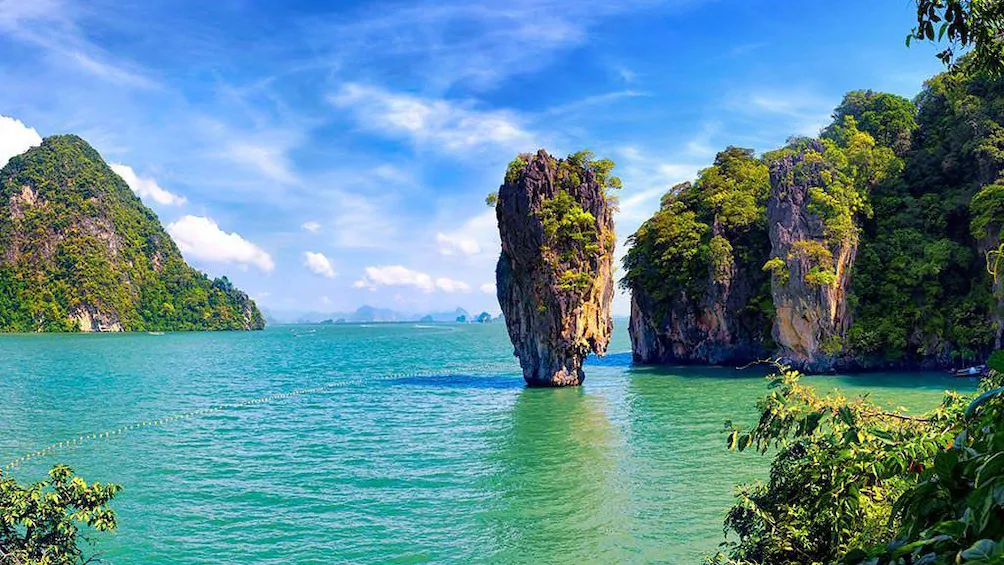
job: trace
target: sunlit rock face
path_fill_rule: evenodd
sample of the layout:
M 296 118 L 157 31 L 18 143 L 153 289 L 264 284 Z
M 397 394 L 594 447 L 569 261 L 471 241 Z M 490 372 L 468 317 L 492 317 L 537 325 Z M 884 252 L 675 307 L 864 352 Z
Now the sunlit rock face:
M 510 165 L 504 184 L 500 187 L 496 209 L 501 238 L 502 248 L 496 271 L 498 297 L 514 350 L 521 364 L 525 381 L 531 386 L 572 386 L 581 384 L 584 378 L 582 363 L 590 352 L 605 354 L 612 329 L 610 307 L 614 292 L 612 273 L 614 245 L 612 210 L 602 181 L 591 167 L 572 159 L 556 159 L 540 149 L 536 154 L 522 154 Z
M 826 185 L 833 174 L 831 166 L 818 157 L 825 150 L 819 142 L 811 141 L 799 152 L 785 156 L 771 165 L 771 181 L 772 193 L 767 209 L 773 260 L 778 261 L 772 279 L 772 292 L 776 313 L 773 329 L 773 337 L 779 348 L 779 355 L 794 366 L 809 371 L 829 371 L 844 364 L 843 355 L 846 333 L 852 322 L 847 300 L 852 267 L 857 253 L 858 239 L 856 229 L 839 237 L 827 233 L 823 219 L 810 209 L 810 189 Z

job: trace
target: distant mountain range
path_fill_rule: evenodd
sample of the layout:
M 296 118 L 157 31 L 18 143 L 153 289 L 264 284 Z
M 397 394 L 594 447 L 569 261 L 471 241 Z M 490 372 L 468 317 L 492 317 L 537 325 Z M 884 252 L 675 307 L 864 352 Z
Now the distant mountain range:
M 352 312 L 307 312 L 264 310 L 265 317 L 270 323 L 283 324 L 355 323 L 419 322 L 461 322 L 484 323 L 491 322 L 499 318 L 486 312 L 476 315 L 471 315 L 466 309 L 459 307 L 451 311 L 409 313 L 396 310 L 365 305 Z

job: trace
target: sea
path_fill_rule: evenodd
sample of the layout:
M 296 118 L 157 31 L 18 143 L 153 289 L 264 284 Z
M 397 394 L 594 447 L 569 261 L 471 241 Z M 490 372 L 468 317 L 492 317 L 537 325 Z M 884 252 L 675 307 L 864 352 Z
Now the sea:
M 124 486 L 113 502 L 119 524 L 115 534 L 91 534 L 85 550 L 103 563 L 120 564 L 533 564 L 698 563 L 724 540 L 722 524 L 737 484 L 767 477 L 768 456 L 727 451 L 723 422 L 753 423 L 756 400 L 767 392 L 764 368 L 646 367 L 632 365 L 625 320 L 617 320 L 608 356 L 588 359 L 584 386 L 564 389 L 526 389 L 503 324 L 371 324 L 271 326 L 262 332 L 0 336 L 0 468 L 21 482 L 41 480 L 52 465 L 64 462 L 87 481 L 112 482 Z M 975 381 L 922 372 L 810 377 L 812 384 L 919 412 L 937 405 L 946 389 L 975 390 Z

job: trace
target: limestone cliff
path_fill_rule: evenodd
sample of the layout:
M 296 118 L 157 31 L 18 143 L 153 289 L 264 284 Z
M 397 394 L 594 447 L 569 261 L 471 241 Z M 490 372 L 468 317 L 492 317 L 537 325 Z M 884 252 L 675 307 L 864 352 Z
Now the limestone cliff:
M 511 163 L 497 197 L 496 208 L 502 247 L 496 271 L 498 297 L 508 331 L 528 386 L 565 386 L 581 384 L 584 378 L 582 363 L 589 353 L 605 354 L 612 328 L 610 305 L 613 297 L 612 262 L 615 242 L 611 207 L 606 192 L 611 186 L 619 186 L 619 180 L 608 175 L 613 164 L 608 161 L 595 161 L 585 151 L 559 160 L 540 149 L 536 154 L 523 154 Z
M 772 294 L 776 312 L 773 328 L 773 336 L 779 348 L 779 355 L 796 367 L 813 371 L 830 370 L 838 366 L 851 319 L 847 300 L 851 272 L 857 251 L 857 228 L 850 217 L 850 227 L 839 231 L 816 211 L 823 209 L 816 203 L 827 196 L 827 188 L 838 182 L 838 172 L 822 158 L 825 148 L 820 142 L 811 139 L 770 165 L 772 194 L 767 206 L 772 256 L 768 264 L 772 274 Z
M 629 331 L 632 342 L 634 361 L 647 364 L 720 364 L 743 363 L 751 359 L 762 358 L 769 354 L 769 334 L 765 313 L 756 307 L 750 308 L 751 303 L 756 304 L 755 296 L 762 291 L 764 277 L 759 265 L 738 264 L 730 259 L 723 267 L 710 266 L 704 282 L 706 292 L 680 291 L 670 300 L 658 305 L 652 295 L 642 286 L 632 289 Z
M 0 171 L 0 331 L 29 332 L 54 331 L 113 331 L 261 329 L 265 321 L 254 302 L 225 278 L 211 280 L 186 264 L 177 247 L 158 220 L 90 145 L 75 135 L 47 137 L 41 145 L 11 159 Z
M 761 269 L 770 251 L 763 211 L 770 191 L 768 167 L 749 150 L 732 147 L 718 154 L 715 164 L 701 172 L 696 182 L 677 185 L 662 200 L 660 210 L 630 238 L 631 247 L 625 259 L 626 276 L 622 284 L 632 292 L 630 329 L 634 361 L 642 363 L 697 363 L 714 364 L 739 363 L 768 355 L 771 350 L 769 276 Z
M 1001 271 L 1004 261 L 996 251 L 1004 240 L 1004 82 L 959 72 L 933 77 L 914 102 L 895 95 L 867 91 L 849 92 L 818 139 L 794 138 L 784 147 L 753 157 L 753 152 L 727 148 L 695 181 L 674 187 L 663 198 L 660 208 L 629 240 L 623 285 L 632 291 L 631 335 L 635 361 L 649 363 L 741 363 L 766 355 L 785 358 L 795 366 L 809 371 L 938 368 L 977 365 L 1004 342 L 1004 284 L 987 273 L 987 258 Z M 766 322 L 768 333 L 738 322 L 744 318 Z

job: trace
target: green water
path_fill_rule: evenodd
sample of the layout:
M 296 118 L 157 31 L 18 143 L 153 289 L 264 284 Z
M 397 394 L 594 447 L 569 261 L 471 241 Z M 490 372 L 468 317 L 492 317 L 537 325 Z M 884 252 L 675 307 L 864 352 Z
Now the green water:
M 609 358 L 589 362 L 586 385 L 576 390 L 524 389 L 503 325 L 286 326 L 255 333 L 22 336 L 0 336 L 0 464 L 56 442 L 133 423 L 319 385 L 341 383 L 326 390 L 139 429 L 60 451 L 15 469 L 15 478 L 37 480 L 55 461 L 68 463 L 87 479 L 122 483 L 126 488 L 114 502 L 121 522 L 117 535 L 101 537 L 96 546 L 104 562 L 117 564 L 276 563 L 695 563 L 721 540 L 721 521 L 735 483 L 763 475 L 767 462 L 754 454 L 729 454 L 721 432 L 723 420 L 749 421 L 765 383 L 756 373 L 711 369 L 632 369 L 623 322 L 617 329 Z M 936 403 L 945 388 L 975 385 L 930 374 L 815 378 L 822 387 L 837 386 L 918 410 Z M 387 377 L 403 370 L 429 376 Z

